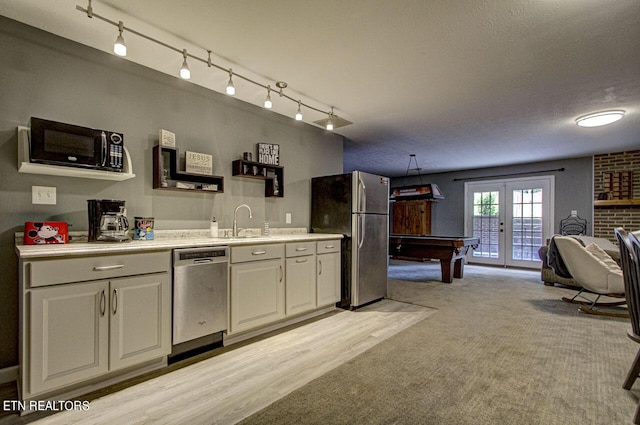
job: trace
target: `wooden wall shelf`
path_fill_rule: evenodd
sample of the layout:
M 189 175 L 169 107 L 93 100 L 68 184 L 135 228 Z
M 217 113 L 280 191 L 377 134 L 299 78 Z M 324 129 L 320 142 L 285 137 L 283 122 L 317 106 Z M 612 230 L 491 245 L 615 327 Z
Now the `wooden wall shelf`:
M 179 152 L 177 148 L 156 145 L 153 149 L 153 188 L 162 190 L 185 191 L 207 193 L 224 193 L 224 177 L 219 176 L 189 173 L 179 170 Z M 205 189 L 210 186 L 213 189 Z M 162 178 L 166 175 L 165 179 Z
M 270 165 L 257 162 L 239 159 L 232 162 L 232 175 L 247 178 L 263 180 L 265 181 L 265 197 L 284 197 L 284 169 L 282 166 Z
M 640 199 L 618 199 L 614 200 L 594 200 L 594 207 L 607 207 L 630 206 L 640 206 Z

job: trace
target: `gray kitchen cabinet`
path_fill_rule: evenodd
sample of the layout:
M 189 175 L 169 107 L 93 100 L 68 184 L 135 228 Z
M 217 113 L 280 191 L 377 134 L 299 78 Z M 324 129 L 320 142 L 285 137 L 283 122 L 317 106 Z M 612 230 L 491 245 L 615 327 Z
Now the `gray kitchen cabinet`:
M 27 260 L 20 262 L 21 310 L 20 336 L 21 342 L 21 398 L 26 399 L 54 391 L 61 392 L 67 387 L 82 385 L 86 381 L 112 376 L 112 372 L 161 358 L 166 358 L 171 349 L 170 251 L 143 254 L 83 256 Z M 64 282 L 72 276 L 85 282 Z M 60 268 L 60 273 L 51 273 Z
M 30 294 L 30 316 L 28 334 L 30 349 L 27 367 L 23 372 L 29 372 L 28 392 L 32 394 L 40 393 L 101 375 L 108 371 L 109 316 L 107 310 L 108 280 L 87 283 L 73 284 L 34 289 Z
M 317 278 L 316 282 L 317 288 L 317 307 L 333 304 L 340 301 L 341 275 L 340 240 L 318 241 L 316 250 L 317 272 Z
M 306 312 L 312 310 L 316 307 L 316 271 L 315 248 L 315 242 L 300 242 L 298 243 L 287 243 L 286 248 L 286 314 L 288 316 Z
M 171 350 L 171 286 L 168 274 L 155 274 L 111 280 L 110 319 L 110 370 L 116 370 L 158 358 L 169 354 Z
M 282 244 L 231 247 L 230 320 L 228 334 L 232 334 L 245 331 L 262 326 L 281 319 L 285 318 L 285 273 L 283 256 L 284 252 Z

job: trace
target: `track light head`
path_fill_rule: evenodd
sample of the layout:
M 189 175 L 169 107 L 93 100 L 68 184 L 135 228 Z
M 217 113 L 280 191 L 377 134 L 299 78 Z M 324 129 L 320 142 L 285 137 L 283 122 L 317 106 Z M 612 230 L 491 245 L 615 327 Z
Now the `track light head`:
M 267 96 L 264 102 L 264 107 L 267 109 L 271 109 L 272 107 L 272 103 L 271 99 L 270 94 L 271 89 L 270 86 L 267 86 Z
M 124 28 L 123 22 L 119 20 L 118 28 L 119 26 L 119 34 L 114 44 L 114 48 L 113 49 L 115 54 L 122 57 L 126 56 L 127 52 L 127 48 L 124 39 L 122 35 Z
M 235 89 L 234 84 L 232 79 L 233 73 L 231 68 L 229 68 L 229 80 L 226 89 L 226 94 L 231 96 L 235 95 Z
M 327 122 L 326 127 L 327 130 L 332 131 L 334 128 L 333 115 L 334 117 L 334 109 L 332 106 L 331 111 L 329 114 L 329 118 Z
M 191 75 L 189 67 L 187 61 L 187 50 L 183 48 L 183 54 L 184 60 L 181 68 L 180 69 L 180 76 L 181 78 L 186 80 L 190 79 Z
M 303 117 L 302 115 L 301 106 L 301 100 L 299 100 L 298 103 L 297 111 L 295 117 L 295 118 L 297 121 L 301 121 Z

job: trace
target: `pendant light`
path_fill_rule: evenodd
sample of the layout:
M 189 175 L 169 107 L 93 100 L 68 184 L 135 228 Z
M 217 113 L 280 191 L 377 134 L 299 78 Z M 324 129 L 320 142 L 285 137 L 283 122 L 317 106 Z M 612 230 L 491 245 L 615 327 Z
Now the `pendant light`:
M 127 55 L 127 48 L 124 39 L 122 35 L 124 28 L 123 22 L 119 20 L 118 26 L 119 30 L 119 34 L 114 44 L 114 46 L 113 50 L 116 55 L 124 57 Z
M 180 76 L 182 79 L 189 80 L 191 76 L 190 70 L 187 61 L 187 50 L 183 48 L 183 54 L 184 60 L 181 68 L 180 69 Z

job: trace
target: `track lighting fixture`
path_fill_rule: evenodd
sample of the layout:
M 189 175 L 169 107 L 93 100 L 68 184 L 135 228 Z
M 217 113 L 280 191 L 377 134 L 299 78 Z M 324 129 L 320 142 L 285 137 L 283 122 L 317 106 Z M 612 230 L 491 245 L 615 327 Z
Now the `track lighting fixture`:
M 183 48 L 183 54 L 184 60 L 181 68 L 180 69 L 180 76 L 181 78 L 186 80 L 190 79 L 191 75 L 189 67 L 187 61 L 187 50 Z
M 295 118 L 297 121 L 301 121 L 303 116 L 302 115 L 301 106 L 301 102 L 299 99 L 298 104 L 297 111 L 295 117 Z
M 191 75 L 187 57 L 197 62 L 206 63 L 207 67 L 216 69 L 228 73 L 229 79 L 226 88 L 226 94 L 231 96 L 235 95 L 234 77 L 259 87 L 267 89 L 267 96 L 264 103 L 264 108 L 271 109 L 273 105 L 270 95 L 271 86 L 257 81 L 247 76 L 232 72 L 232 68 L 226 68 L 212 61 L 212 50 L 206 50 L 207 54 L 206 59 L 192 54 L 187 54 L 187 50 L 176 47 L 128 27 L 125 28 L 122 21 L 115 21 L 95 13 L 92 6 L 92 0 L 89 0 L 86 8 L 76 4 L 76 10 L 86 14 L 88 18 L 95 18 L 118 28 L 119 33 L 113 47 L 115 55 L 123 56 L 127 55 L 127 49 L 123 36 L 124 29 L 129 34 L 137 36 L 177 53 L 182 53 L 184 59 L 178 75 L 183 79 L 190 79 Z M 287 82 L 277 80 L 274 84 L 277 89 L 279 96 L 297 103 L 295 119 L 301 121 L 303 117 L 301 106 L 329 117 L 312 122 L 312 124 L 332 130 L 352 123 L 334 114 L 333 107 L 330 112 L 305 103 L 288 95 L 284 90 L 288 87 Z
M 113 50 L 116 55 L 124 57 L 127 53 L 127 48 L 124 39 L 122 35 L 124 28 L 123 22 L 119 20 L 118 26 L 119 30 L 119 34 L 114 44 L 114 46 Z
M 230 67 L 229 70 L 229 80 L 226 89 L 226 94 L 231 96 L 235 95 L 235 87 L 232 79 L 233 75 L 232 69 Z
M 264 102 L 264 107 L 268 109 L 271 109 L 272 107 L 272 103 L 270 95 L 271 87 L 269 86 L 267 86 L 267 96 Z

